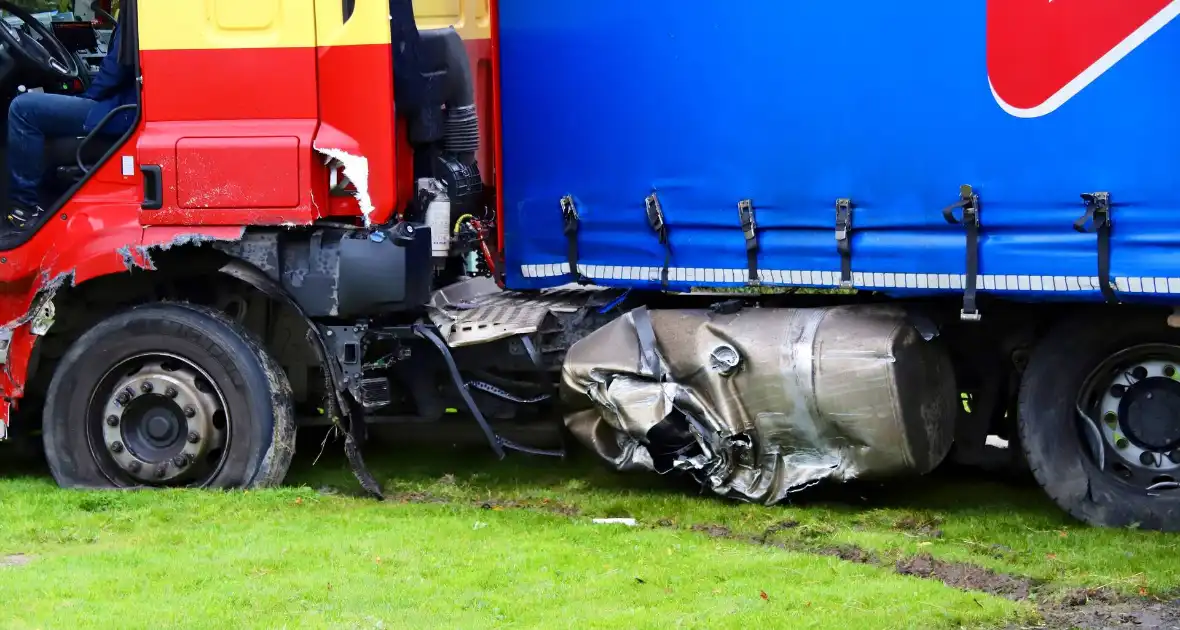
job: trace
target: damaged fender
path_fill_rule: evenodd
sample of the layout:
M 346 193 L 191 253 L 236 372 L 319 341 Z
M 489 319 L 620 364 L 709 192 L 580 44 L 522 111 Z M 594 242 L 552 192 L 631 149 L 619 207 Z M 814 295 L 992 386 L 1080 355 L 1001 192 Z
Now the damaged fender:
M 348 418 L 349 422 L 345 431 L 345 452 L 353 472 L 361 486 L 374 497 L 384 500 L 384 494 L 379 484 L 364 464 L 356 434 L 362 429 L 362 419 L 352 414 L 352 406 L 347 398 L 341 366 L 329 349 L 321 328 L 315 324 L 296 300 L 280 285 L 256 267 L 246 262 L 234 259 L 219 268 L 220 272 L 249 284 L 269 297 L 287 304 L 307 323 L 309 340 L 313 347 L 324 374 L 326 391 L 331 392 L 331 406 L 327 411 L 330 418 L 335 422 Z
M 572 345 L 563 367 L 561 388 L 567 428 L 582 442 L 619 470 L 686 471 L 706 488 L 724 497 L 771 504 L 785 500 L 790 493 L 821 481 L 928 473 L 944 459 L 951 447 L 958 398 L 950 357 L 937 338 L 926 339 L 912 324 L 902 308 L 868 305 L 807 309 L 752 308 L 725 315 L 706 310 L 635 310 Z
M 325 375 L 327 391 L 333 392 L 333 402 L 336 408 L 330 411 L 334 417 L 337 414 L 347 416 L 351 410 L 344 393 L 345 389 L 340 385 L 343 381 L 339 365 L 328 349 L 327 343 L 319 327 L 313 322 L 296 300 L 280 285 L 256 267 L 243 261 L 234 259 L 225 264 L 218 270 L 222 273 L 246 283 L 271 298 L 282 302 L 292 308 L 304 321 L 308 326 L 310 341 Z
M 0 295 L 0 315 L 6 318 L 0 329 L 0 388 L 3 398 L 0 408 L 0 439 L 5 438 L 12 406 L 23 396 L 30 362 L 38 337 L 47 334 L 54 324 L 54 302 L 61 289 L 80 285 L 95 278 L 123 273 L 136 269 L 154 270 L 151 253 L 179 245 L 241 239 L 244 232 L 242 228 L 209 227 L 196 230 L 189 228 L 143 228 L 137 221 L 121 223 L 106 231 L 96 232 L 84 214 L 80 220 L 67 222 L 60 226 L 56 221 L 46 226 L 27 244 L 0 258 L 0 280 L 10 288 Z M 76 248 L 55 247 L 61 238 L 70 243 L 77 239 L 82 245 Z M 29 288 L 23 290 L 13 289 L 23 284 Z
M 53 323 L 45 305 L 52 303 L 60 289 L 77 285 L 98 277 L 126 272 L 121 248 L 142 242 L 143 230 L 136 215 L 138 205 L 126 212 L 111 212 L 103 223 L 92 221 L 88 211 L 88 200 L 79 193 L 70 207 L 76 210 L 72 213 L 62 212 L 44 225 L 26 242 L 0 255 L 0 284 L 5 288 L 0 293 L 0 355 L 3 359 L 0 371 L 0 440 L 6 436 L 10 413 L 19 400 L 24 396 L 29 366 L 38 337 L 31 325 L 36 317 L 38 333 L 43 334 L 49 331 Z

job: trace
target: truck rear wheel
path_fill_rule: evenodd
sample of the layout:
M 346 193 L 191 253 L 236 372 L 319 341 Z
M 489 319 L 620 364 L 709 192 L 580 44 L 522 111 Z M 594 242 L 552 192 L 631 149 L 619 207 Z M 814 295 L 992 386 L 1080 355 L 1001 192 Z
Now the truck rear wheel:
M 1095 526 L 1132 526 L 1165 531 L 1180 531 L 1180 331 L 1166 326 L 1165 315 L 1123 313 L 1117 316 L 1087 316 L 1065 322 L 1049 333 L 1034 350 L 1024 375 L 1019 398 L 1019 430 L 1023 448 L 1033 475 L 1057 504 L 1079 519 Z
M 61 359 L 48 390 L 43 432 L 46 455 L 54 478 L 63 487 L 110 488 L 146 486 L 232 488 L 262 487 L 281 484 L 294 452 L 295 429 L 291 390 L 285 373 L 251 333 L 216 310 L 193 305 L 155 304 L 135 308 L 104 320 L 82 335 Z

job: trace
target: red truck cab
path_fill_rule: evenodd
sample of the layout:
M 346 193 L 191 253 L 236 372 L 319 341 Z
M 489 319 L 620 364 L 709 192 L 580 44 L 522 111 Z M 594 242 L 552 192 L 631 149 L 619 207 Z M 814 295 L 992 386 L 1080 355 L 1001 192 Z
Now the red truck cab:
M 278 483 L 290 461 L 297 418 L 345 426 L 366 399 L 355 342 L 341 342 L 342 334 L 374 318 L 412 323 L 439 277 L 463 262 L 447 252 L 454 216 L 469 217 L 454 226 L 466 230 L 481 217 L 488 232 L 487 196 L 477 157 L 488 155 L 490 130 L 477 111 L 491 104 L 487 9 L 422 2 L 420 29 L 410 0 L 122 0 L 117 17 L 79 10 L 90 19 L 54 23 L 15 9 L 8 25 L 13 71 L 3 89 L 9 102 L 30 90 L 78 96 L 108 49 L 103 42 L 116 18 L 121 36 L 109 44 L 138 79 L 134 127 L 122 136 L 47 137 L 43 215 L 25 230 L 7 229 L 0 241 L 0 438 L 28 436 L 40 425 L 52 471 L 64 486 L 186 485 L 236 487 Z M 430 222 L 446 227 L 432 248 Z M 24 54 L 39 47 L 51 51 L 50 60 Z M 480 74 L 485 97 L 477 98 L 473 70 Z

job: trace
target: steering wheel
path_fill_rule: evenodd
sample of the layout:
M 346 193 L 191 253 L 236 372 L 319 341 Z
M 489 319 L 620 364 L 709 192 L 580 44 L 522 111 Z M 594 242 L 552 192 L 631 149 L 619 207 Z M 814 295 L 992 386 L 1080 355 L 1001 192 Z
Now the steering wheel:
M 11 54 L 20 62 L 58 79 L 71 80 L 80 78 L 81 73 L 77 60 L 56 37 L 50 29 L 45 26 L 28 11 L 7 0 L 0 0 L 0 8 L 21 20 L 25 26 L 36 34 L 36 38 L 9 23 L 6 19 L 0 19 L 0 49 Z

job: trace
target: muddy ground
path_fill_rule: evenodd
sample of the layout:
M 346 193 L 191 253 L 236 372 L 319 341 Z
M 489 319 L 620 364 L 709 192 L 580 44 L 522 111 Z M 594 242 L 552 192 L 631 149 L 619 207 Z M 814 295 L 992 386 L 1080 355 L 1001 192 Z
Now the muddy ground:
M 1000 573 L 970 564 L 944 561 L 925 554 L 893 560 L 892 567 L 898 574 L 939 581 L 951 587 L 966 591 L 977 591 L 1013 600 L 1034 602 L 1045 622 L 1031 628 L 1095 630 L 1180 630 L 1180 593 L 1171 598 L 1158 599 L 1121 596 L 1110 589 L 1080 589 L 1061 594 L 1049 594 L 1039 590 L 1034 580 Z M 853 546 L 802 547 L 772 542 L 773 534 L 798 525 L 789 521 L 774 526 L 761 536 L 745 537 L 733 534 L 728 528 L 718 525 L 695 525 L 692 530 L 714 537 L 742 540 L 755 544 L 766 544 L 798 551 L 838 557 L 846 561 L 883 566 L 890 564 L 875 554 Z M 670 522 L 660 522 L 661 526 L 671 526 Z

